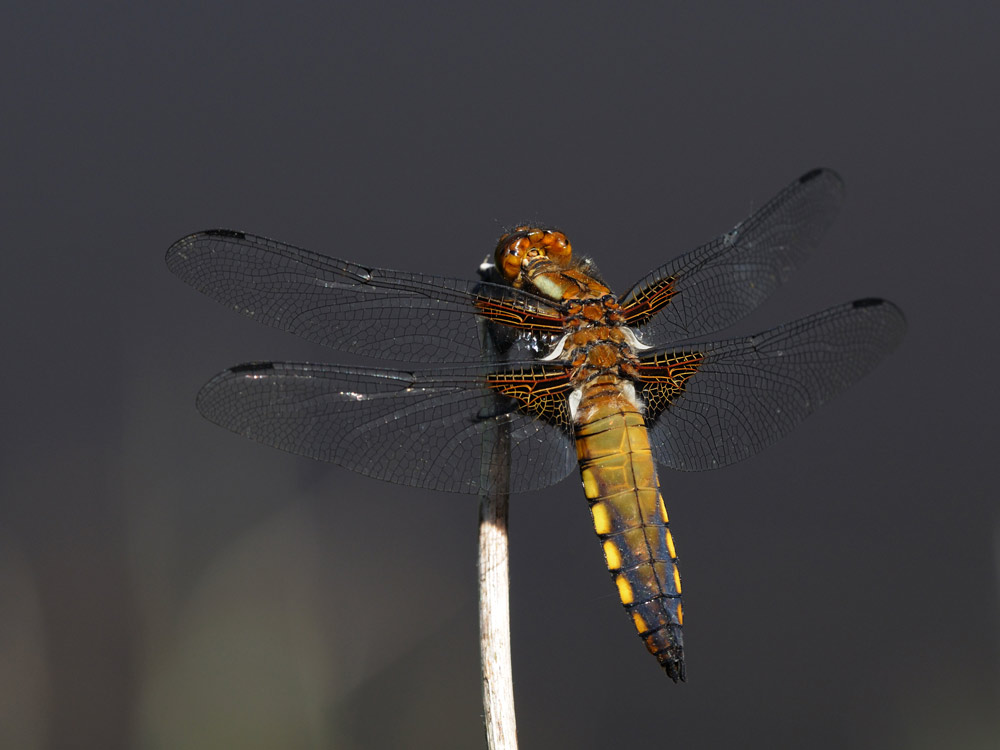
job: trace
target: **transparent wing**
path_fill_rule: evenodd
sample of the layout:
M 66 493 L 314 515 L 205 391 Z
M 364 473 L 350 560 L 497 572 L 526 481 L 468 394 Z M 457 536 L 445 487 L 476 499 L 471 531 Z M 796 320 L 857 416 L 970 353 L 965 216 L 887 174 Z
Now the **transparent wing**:
M 169 248 L 165 257 L 169 269 L 190 286 L 249 317 L 317 343 L 368 356 L 417 362 L 476 361 L 481 355 L 477 315 L 523 330 L 552 334 L 561 330 L 561 315 L 541 298 L 501 285 L 365 267 L 250 234 L 228 230 L 209 230 L 184 237 Z
M 237 366 L 218 375 L 203 387 L 197 398 L 197 408 L 209 420 L 246 437 L 289 452 L 337 464 L 368 476 L 400 484 L 453 492 L 478 493 L 489 488 L 488 468 L 506 441 L 509 446 L 511 492 L 520 492 L 545 487 L 561 480 L 576 467 L 575 445 L 566 426 L 518 412 L 518 401 L 498 395 L 497 387 L 487 385 L 495 377 L 503 388 L 532 387 L 536 363 L 506 365 L 499 375 L 495 369 L 476 365 L 411 372 L 317 364 L 261 363 Z
M 844 192 L 842 180 L 832 170 L 816 169 L 802 176 L 746 220 L 713 241 L 675 259 L 651 272 L 625 294 L 622 303 L 628 324 L 639 328 L 648 343 L 677 341 L 718 331 L 728 327 L 748 314 L 763 302 L 818 243 L 832 222 L 842 203 Z
M 719 467 L 747 458 L 779 439 L 811 413 L 872 370 L 881 359 L 899 344 L 907 325 L 900 309 L 885 300 L 867 299 L 836 307 L 757 335 L 709 344 L 691 344 L 682 350 L 655 352 L 642 357 L 639 369 L 643 395 L 649 405 L 647 417 L 655 460 L 671 469 L 700 470 Z

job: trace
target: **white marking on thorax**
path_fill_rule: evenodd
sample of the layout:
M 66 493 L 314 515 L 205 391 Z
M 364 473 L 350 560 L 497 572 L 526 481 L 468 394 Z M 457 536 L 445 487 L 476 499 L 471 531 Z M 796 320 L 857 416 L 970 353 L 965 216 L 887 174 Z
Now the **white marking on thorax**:
M 531 280 L 537 289 L 545 295 L 555 300 L 560 300 L 562 297 L 562 291 L 559 284 L 543 274 Z
M 651 349 L 652 346 L 643 344 L 639 339 L 636 333 L 630 328 L 623 325 L 620 329 L 623 333 L 623 335 L 630 346 L 637 350 L 642 350 Z
M 568 403 L 571 415 L 571 419 L 575 425 L 576 424 L 579 407 L 583 393 L 582 388 L 577 387 L 572 391 L 568 398 Z
M 540 361 L 551 361 L 556 359 L 562 354 L 569 334 L 564 334 L 559 340 L 551 352 L 544 357 L 540 358 Z
M 641 398 L 637 394 L 633 383 L 627 381 L 622 383 L 622 392 L 626 399 L 638 410 L 644 413 L 645 405 Z

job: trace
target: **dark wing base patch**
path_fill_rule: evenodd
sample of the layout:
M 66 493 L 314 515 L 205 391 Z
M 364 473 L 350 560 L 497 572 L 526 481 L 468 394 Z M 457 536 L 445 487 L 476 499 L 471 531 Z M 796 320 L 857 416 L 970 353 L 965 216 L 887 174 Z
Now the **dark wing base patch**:
M 641 395 L 645 403 L 647 421 L 654 420 L 671 406 L 684 392 L 687 381 L 696 374 L 704 359 L 704 354 L 694 351 L 683 351 L 679 352 L 661 352 L 641 359 L 637 369 L 641 386 Z
M 571 432 L 571 419 L 568 403 L 568 396 L 571 386 L 568 371 L 563 367 L 535 367 L 505 370 L 490 374 L 487 378 L 488 387 L 515 401 L 519 411 L 539 418 L 553 425 L 561 427 Z

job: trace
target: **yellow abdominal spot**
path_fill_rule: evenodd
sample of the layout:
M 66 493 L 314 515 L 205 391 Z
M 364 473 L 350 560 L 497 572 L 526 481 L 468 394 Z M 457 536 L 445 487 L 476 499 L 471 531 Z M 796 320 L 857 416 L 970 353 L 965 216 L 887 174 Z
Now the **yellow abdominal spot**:
M 681 584 L 679 570 L 675 564 L 673 567 L 673 576 L 676 590 L 679 595 L 681 592 Z
M 668 524 L 669 520 L 665 506 L 661 495 L 659 498 L 659 510 L 662 520 L 664 524 Z
M 589 499 L 595 499 L 599 493 L 599 487 L 591 469 L 586 469 L 581 473 L 585 496 Z
M 597 503 L 591 507 L 595 531 L 600 535 L 610 533 L 611 529 L 611 521 L 609 513 L 606 507 L 603 503 Z
M 677 611 L 678 624 L 683 624 L 683 618 L 682 605 L 678 602 Z
M 673 539 L 671 533 L 668 529 L 666 532 L 666 542 L 669 554 L 672 559 L 676 559 L 676 552 Z
M 648 625 L 643 618 L 637 611 L 633 611 L 632 614 L 633 620 L 636 628 L 639 633 L 643 633 L 648 631 L 649 629 Z
M 604 542 L 603 547 L 607 563 L 608 570 L 616 570 L 620 568 L 622 563 L 621 557 L 618 549 L 614 543 L 610 539 Z
M 631 586 L 624 576 L 619 575 L 615 581 L 619 591 L 620 598 L 623 604 L 628 604 L 632 603 L 634 595 Z

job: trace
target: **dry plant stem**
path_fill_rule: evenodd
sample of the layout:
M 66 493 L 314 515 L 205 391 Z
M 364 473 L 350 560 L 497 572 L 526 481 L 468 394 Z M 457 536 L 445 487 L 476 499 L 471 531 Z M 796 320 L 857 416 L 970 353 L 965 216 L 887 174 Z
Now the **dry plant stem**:
M 516 750 L 517 744 L 512 673 L 510 627 L 508 518 L 511 459 L 510 424 L 502 419 L 495 421 L 492 428 L 483 433 L 482 487 L 489 488 L 481 492 L 479 514 L 479 549 L 478 562 L 480 621 L 480 650 L 483 686 L 484 722 L 489 750 Z M 498 350 L 490 326 L 480 323 L 480 335 L 484 358 L 489 361 L 495 360 Z M 485 280 L 489 280 L 489 272 L 484 264 L 479 271 Z
M 516 750 L 517 745 L 512 676 L 509 609 L 509 583 L 507 527 L 509 498 L 506 492 L 491 492 L 483 495 L 480 503 L 479 552 L 480 637 L 485 729 L 490 750 Z

